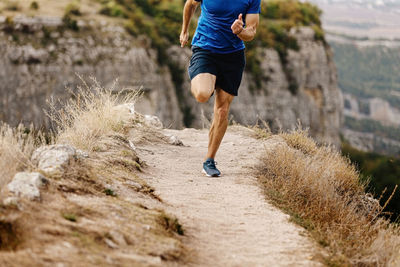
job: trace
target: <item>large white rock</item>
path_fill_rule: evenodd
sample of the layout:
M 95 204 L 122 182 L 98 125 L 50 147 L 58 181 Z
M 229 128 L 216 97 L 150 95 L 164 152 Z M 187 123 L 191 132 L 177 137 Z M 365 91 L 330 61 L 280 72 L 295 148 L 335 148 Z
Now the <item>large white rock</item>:
M 67 145 L 51 145 L 49 146 L 44 146 L 39 148 L 33 153 L 32 158 L 32 162 L 37 165 L 39 169 L 47 173 L 62 172 L 66 166 L 70 163 L 70 160 L 76 156 L 76 150 L 74 147 Z
M 40 200 L 40 189 L 48 183 L 47 179 L 39 173 L 35 172 L 31 173 L 27 172 L 21 172 L 16 174 L 11 182 L 7 186 L 8 190 L 13 193 L 17 196 L 27 198 L 31 200 Z

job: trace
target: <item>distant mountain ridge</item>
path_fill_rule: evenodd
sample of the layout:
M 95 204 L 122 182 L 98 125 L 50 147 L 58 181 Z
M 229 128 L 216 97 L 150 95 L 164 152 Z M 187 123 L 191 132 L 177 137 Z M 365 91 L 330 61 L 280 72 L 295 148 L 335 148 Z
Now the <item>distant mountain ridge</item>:
M 400 1 L 392 0 L 351 0 L 347 1 L 343 0 L 311 0 L 311 2 L 319 6 L 323 11 L 322 21 L 324 29 L 329 32 L 345 34 L 351 36 L 375 38 L 396 39 L 400 39 Z
M 344 4 L 348 6 L 356 6 L 367 7 L 368 9 L 383 10 L 388 11 L 392 13 L 399 13 L 400 15 L 400 2 L 395 0 L 310 0 L 310 2 L 317 4 Z

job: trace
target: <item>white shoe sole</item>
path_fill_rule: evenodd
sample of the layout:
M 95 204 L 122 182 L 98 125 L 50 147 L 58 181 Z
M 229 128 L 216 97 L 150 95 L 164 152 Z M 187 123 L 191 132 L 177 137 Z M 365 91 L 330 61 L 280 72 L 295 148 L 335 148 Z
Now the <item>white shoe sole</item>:
M 220 177 L 221 175 L 216 176 L 212 176 L 208 174 L 207 173 L 204 169 L 202 169 L 202 173 L 203 173 L 208 177 Z

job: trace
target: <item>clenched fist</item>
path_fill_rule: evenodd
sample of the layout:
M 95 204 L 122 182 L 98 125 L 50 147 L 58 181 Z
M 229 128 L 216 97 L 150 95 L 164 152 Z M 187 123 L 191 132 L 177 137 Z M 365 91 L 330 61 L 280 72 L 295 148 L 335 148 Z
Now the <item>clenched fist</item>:
M 236 35 L 241 33 L 244 28 L 243 27 L 244 23 L 242 18 L 242 14 L 243 13 L 239 14 L 238 19 L 235 20 L 231 27 L 232 32 Z
M 181 32 L 180 37 L 180 41 L 182 49 L 186 44 L 187 44 L 189 36 L 189 33 L 187 32 Z

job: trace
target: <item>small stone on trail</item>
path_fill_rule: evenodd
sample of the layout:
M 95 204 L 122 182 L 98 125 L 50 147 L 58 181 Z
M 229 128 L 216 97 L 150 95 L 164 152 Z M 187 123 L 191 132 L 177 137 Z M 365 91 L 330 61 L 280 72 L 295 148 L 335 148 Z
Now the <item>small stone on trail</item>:
M 159 118 L 156 116 L 148 115 L 144 115 L 144 123 L 148 126 L 150 126 L 161 129 L 163 128 L 163 125 Z
M 39 173 L 34 172 L 32 173 L 25 172 L 21 172 L 16 174 L 11 182 L 7 186 L 8 190 L 13 193 L 17 196 L 26 198 L 32 200 L 40 200 L 40 188 L 46 185 L 48 181 L 44 176 Z
M 104 239 L 104 240 L 107 245 L 111 248 L 115 249 L 118 248 L 118 245 L 113 242 L 113 241 L 107 238 Z
M 177 137 L 173 135 L 169 135 L 168 137 L 170 138 L 168 140 L 171 145 L 179 146 L 183 146 L 184 145 L 182 141 Z

